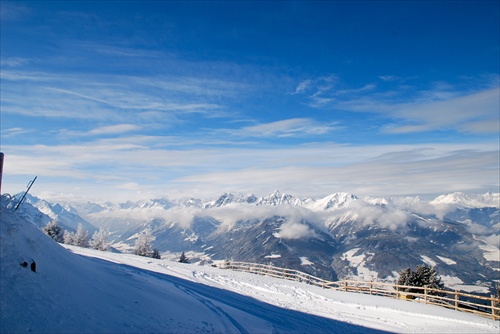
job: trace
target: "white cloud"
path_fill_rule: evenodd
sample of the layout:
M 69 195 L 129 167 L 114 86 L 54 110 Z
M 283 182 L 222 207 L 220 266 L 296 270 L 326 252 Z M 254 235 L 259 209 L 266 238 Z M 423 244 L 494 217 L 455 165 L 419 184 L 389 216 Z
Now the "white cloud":
M 366 84 L 366 85 L 360 88 L 354 89 L 342 89 L 334 91 L 333 94 L 336 96 L 344 96 L 353 95 L 369 91 L 372 91 L 376 89 L 376 85 L 374 84 Z
M 228 99 L 247 87 L 221 80 L 186 77 L 161 77 L 151 78 L 115 75 L 70 75 L 63 73 L 56 75 L 50 73 L 6 70 L 1 73 L 2 79 L 10 83 L 2 87 L 1 101 L 4 106 L 2 112 L 32 116 L 59 117 L 80 119 L 109 120 L 123 121 L 124 117 L 137 114 L 147 118 L 153 115 L 160 115 L 164 121 L 168 116 L 171 120 L 173 115 L 179 117 L 192 113 L 200 114 L 208 118 L 231 116 L 226 110 L 221 97 Z M 29 94 L 25 94 L 27 87 L 29 87 Z
M 268 123 L 255 125 L 241 128 L 242 129 L 231 131 L 236 135 L 240 136 L 263 137 L 269 137 L 273 136 L 282 137 L 287 137 L 305 135 L 322 135 L 330 132 L 339 127 L 334 124 L 327 124 L 315 122 L 314 120 L 307 118 L 295 118 L 293 119 L 289 119 Z
M 418 124 L 411 126 L 396 127 L 388 132 L 408 132 L 427 131 L 427 130 L 456 128 L 457 130 L 465 129 L 469 132 L 476 131 L 479 133 L 492 131 L 494 133 L 499 131 L 500 92 L 497 88 L 459 97 L 433 102 L 420 104 L 401 106 L 396 105 L 392 107 L 392 115 Z M 479 128 L 478 124 L 484 124 L 484 122 L 490 122 L 495 126 Z
M 277 189 L 288 192 L 313 196 L 320 194 L 325 195 L 339 191 L 344 191 L 360 195 L 380 195 L 437 194 L 456 191 L 494 191 L 499 186 L 498 163 L 498 147 L 485 148 L 480 145 L 468 151 L 460 151 L 460 146 L 442 147 L 425 151 L 415 150 L 410 147 L 365 147 L 339 146 L 323 147 L 306 146 L 292 150 L 277 151 L 268 150 L 269 158 L 274 157 L 274 165 L 270 165 L 257 155 L 241 167 L 220 172 L 196 173 L 177 180 L 195 185 L 199 188 L 203 186 L 222 188 L 226 191 L 244 190 L 256 192 L 261 191 L 265 193 Z
M 321 78 L 307 81 L 307 91 L 304 85 L 299 85 L 302 89 L 296 90 L 297 94 L 302 94 L 312 108 L 342 110 L 352 112 L 362 112 L 375 113 L 387 118 L 392 119 L 392 123 L 383 123 L 382 128 L 385 133 L 396 134 L 422 132 L 438 130 L 454 130 L 466 133 L 480 134 L 485 133 L 498 133 L 500 125 L 499 117 L 500 103 L 500 92 L 498 88 L 498 76 L 493 77 L 489 76 L 481 82 L 476 82 L 477 89 L 464 91 L 446 82 L 434 82 L 429 89 L 420 89 L 400 85 L 395 87 L 391 90 L 386 87 L 384 92 L 371 82 L 359 88 L 346 87 L 338 78 L 328 80 Z M 389 84 L 394 85 L 404 79 L 393 76 L 380 76 L 379 78 Z
M 118 189 L 131 190 L 136 190 L 140 189 L 140 187 L 138 183 L 134 182 L 128 182 L 123 184 L 119 184 L 115 187 Z
M 362 200 L 356 200 L 348 203 L 343 207 L 333 212 L 329 219 L 335 220 L 336 218 L 349 217 L 367 225 L 375 225 L 380 227 L 389 229 L 394 231 L 399 228 L 405 228 L 410 216 L 408 212 L 398 209 L 388 210 L 382 207 L 372 205 Z
M 98 135 L 113 134 L 117 134 L 134 131 L 141 129 L 141 127 L 136 125 L 130 124 L 119 124 L 115 125 L 107 126 L 97 128 L 90 131 L 89 132 L 90 135 Z
M 38 174 L 40 183 L 44 182 L 44 190 L 59 193 L 64 189 L 74 194 L 71 184 L 77 187 L 86 184 L 80 191 L 88 193 L 92 198 L 97 194 L 108 199 L 129 194 L 135 198 L 141 193 L 171 194 L 176 197 L 198 194 L 202 197 L 227 192 L 253 192 L 257 194 L 267 194 L 277 189 L 300 196 L 323 196 L 340 191 L 350 192 L 359 196 L 372 195 L 440 194 L 454 191 L 477 192 L 496 191 L 500 183 L 499 176 L 498 143 L 407 145 L 383 145 L 359 146 L 322 143 L 282 147 L 277 146 L 261 147 L 232 146 L 218 147 L 198 145 L 192 148 L 201 139 L 157 136 L 132 136 L 116 138 L 95 140 L 80 144 L 55 146 L 41 145 L 2 145 L 2 151 L 6 154 L 2 190 L 14 193 L 25 188 L 26 180 Z M 128 183 L 138 183 L 137 189 L 116 191 L 116 187 Z
M 492 234 L 494 235 L 486 236 L 481 236 L 481 239 L 483 239 L 490 245 L 500 248 L 500 234 L 495 234 L 497 235 Z M 498 260 L 498 257 L 495 259 Z
M 294 93 L 291 94 L 296 94 L 304 92 L 307 88 L 312 82 L 312 80 L 305 80 L 301 82 L 300 82 L 297 86 Z
M 285 221 L 281 226 L 279 231 L 274 234 L 275 237 L 285 239 L 297 239 L 315 237 L 318 235 L 306 225 L 302 223 L 294 221 Z
M 399 80 L 399 77 L 398 76 L 390 75 L 383 75 L 378 77 L 380 78 L 380 79 L 384 81 L 389 81 L 387 82 L 395 81 Z
M 472 121 L 465 124 L 459 126 L 460 131 L 464 133 L 471 133 L 475 134 L 480 133 L 496 133 L 500 131 L 500 123 L 498 119 L 491 118 L 493 119 L 478 121 Z
M 117 180 L 117 184 L 136 182 L 146 191 L 156 188 L 159 193 L 164 189 L 181 190 L 189 193 L 189 189 L 210 193 L 249 191 L 259 193 L 268 193 L 276 189 L 307 196 L 325 195 L 339 191 L 347 191 L 359 195 L 432 194 L 456 191 L 493 191 L 499 184 L 498 167 L 498 145 L 480 143 L 465 145 L 434 145 L 430 148 L 416 145 L 374 146 L 360 146 L 325 144 L 299 145 L 295 147 L 251 149 L 237 148 L 185 149 L 168 149 L 154 145 L 163 141 L 176 142 L 175 138 L 133 137 L 94 141 L 83 145 L 47 146 L 2 146 L 6 159 L 4 170 L 6 174 L 49 177 L 64 176 L 94 182 L 98 180 Z
M 26 58 L 14 57 L 1 57 L 0 59 L 0 63 L 2 67 L 15 67 L 19 66 L 24 65 L 30 62 L 30 60 Z
M 34 131 L 32 130 L 19 127 L 15 127 L 17 128 L 11 128 L 2 130 L 2 137 L 7 138 L 13 137 L 25 134 Z

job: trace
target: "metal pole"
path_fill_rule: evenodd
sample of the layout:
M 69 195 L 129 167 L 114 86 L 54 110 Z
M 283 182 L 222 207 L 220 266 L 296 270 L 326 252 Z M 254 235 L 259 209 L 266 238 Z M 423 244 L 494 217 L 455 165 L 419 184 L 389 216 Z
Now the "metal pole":
M 0 152 L 0 195 L 2 194 L 1 189 L 2 180 L 3 168 L 4 157 L 4 153 Z
M 15 210 L 17 210 L 24 200 L 27 194 L 35 181 L 36 181 L 37 177 L 36 175 L 35 178 L 31 181 L 28 183 L 26 192 L 23 195 L 21 199 L 18 203 L 15 208 Z

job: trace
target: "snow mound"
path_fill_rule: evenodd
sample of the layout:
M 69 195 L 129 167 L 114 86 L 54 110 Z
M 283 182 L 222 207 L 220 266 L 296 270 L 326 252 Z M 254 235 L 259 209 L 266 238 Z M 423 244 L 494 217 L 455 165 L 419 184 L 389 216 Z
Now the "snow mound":
M 331 291 L 299 283 L 244 273 L 135 256 L 130 254 L 118 254 L 68 246 L 64 248 L 42 233 L 37 227 L 17 216 L 14 211 L 2 208 L 0 212 L 0 252 L 2 269 L 0 273 L 0 332 L 103 333 L 132 333 L 143 332 L 166 333 L 296 333 L 431 332 L 488 332 L 497 333 L 500 329 L 498 322 L 472 315 L 436 307 L 378 297 Z M 38 264 L 36 273 L 19 264 L 34 261 Z

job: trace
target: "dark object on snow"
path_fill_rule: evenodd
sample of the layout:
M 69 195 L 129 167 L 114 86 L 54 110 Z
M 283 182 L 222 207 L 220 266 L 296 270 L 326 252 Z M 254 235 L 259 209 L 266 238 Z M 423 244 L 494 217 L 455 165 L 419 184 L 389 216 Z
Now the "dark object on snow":
M 34 272 L 36 272 L 36 264 L 33 260 L 30 266 L 31 270 Z
M 20 262 L 20 266 L 24 267 L 25 269 L 28 265 L 29 264 L 25 261 L 21 263 Z
M 182 252 L 182 253 L 179 260 L 180 263 L 189 263 L 189 259 L 186 257 L 184 252 Z
M 161 257 L 160 253 L 158 249 L 154 249 L 151 257 L 157 259 L 161 259 Z

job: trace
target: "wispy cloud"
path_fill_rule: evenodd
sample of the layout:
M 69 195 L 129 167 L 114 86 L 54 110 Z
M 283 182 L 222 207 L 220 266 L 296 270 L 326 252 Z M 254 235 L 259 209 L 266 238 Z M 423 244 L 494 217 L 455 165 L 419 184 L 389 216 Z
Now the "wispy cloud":
M 399 80 L 399 77 L 398 76 L 390 75 L 381 75 L 383 76 L 379 76 L 379 77 L 381 80 L 390 82 Z
M 309 80 L 308 88 L 298 91 L 307 98 L 309 105 L 314 108 L 340 110 L 378 114 L 383 117 L 395 120 L 391 123 L 384 125 L 382 131 L 386 133 L 397 134 L 421 132 L 439 130 L 453 130 L 470 133 L 498 133 L 499 125 L 500 95 L 498 87 L 498 77 L 496 81 L 490 77 L 488 86 L 477 84 L 478 88 L 474 91 L 469 90 L 462 90 L 446 82 L 435 82 L 430 89 L 411 90 L 405 86 L 394 87 L 393 91 L 379 89 L 376 85 L 371 83 L 358 88 L 345 88 L 340 81 L 330 84 L 322 78 L 315 80 Z M 393 76 L 380 76 L 382 80 L 389 82 L 404 80 Z
M 2 137 L 7 138 L 13 137 L 25 134 L 33 131 L 33 130 L 17 127 L 15 128 L 13 128 L 3 129 L 1 135 L 2 133 Z
M 180 114 L 195 113 L 211 118 L 216 117 L 226 117 L 230 115 L 221 103 L 221 97 L 230 98 L 236 94 L 236 84 L 225 83 L 221 80 L 206 80 L 189 77 L 178 77 L 174 78 L 162 77 L 152 78 L 115 75 L 76 75 L 62 74 L 56 75 L 40 72 L 10 71 L 3 71 L 1 75 L 4 80 L 9 81 L 9 85 L 2 89 L 3 112 L 35 116 L 103 119 L 116 117 L 121 110 L 144 112 L 146 116 L 158 112 L 163 113 L 167 112 Z M 29 94 L 25 94 L 26 87 L 30 87 Z
M 1 5 L 0 16 L 1 21 L 15 21 L 24 18 L 28 16 L 32 13 L 32 10 L 24 5 L 14 2 L 1 1 Z
M 273 122 L 244 127 L 233 131 L 234 135 L 245 137 L 288 137 L 308 135 L 323 135 L 331 132 L 340 127 L 336 124 L 332 124 L 320 123 L 308 118 L 294 118 Z
M 439 129 L 455 129 L 459 131 L 463 131 L 479 133 L 498 133 L 500 128 L 499 118 L 500 102 L 500 94 L 499 89 L 495 88 L 478 92 L 473 94 L 427 103 L 411 105 L 392 105 L 390 113 L 394 116 L 416 124 L 394 127 L 388 130 L 389 133 L 397 133 L 420 132 Z M 492 126 L 481 127 L 477 126 L 480 124 L 484 125 L 486 121 Z
M 118 134 L 135 131 L 141 129 L 141 127 L 136 125 L 130 124 L 119 124 L 115 125 L 107 126 L 97 128 L 90 131 L 89 132 L 90 135 L 97 135 L 114 134 Z
M 30 62 L 30 60 L 26 58 L 14 57 L 1 57 L 0 60 L 0 66 L 3 67 L 15 67 L 24 65 Z
M 324 144 L 306 144 L 289 147 L 208 147 L 198 146 L 194 148 L 181 146 L 173 148 L 154 145 L 164 142 L 169 143 L 182 142 L 183 138 L 167 137 L 133 136 L 95 140 L 84 144 L 57 146 L 37 145 L 33 146 L 5 145 L 2 148 L 6 155 L 4 192 L 24 188 L 26 178 L 38 175 L 44 191 L 58 193 L 81 184 L 80 194 L 111 196 L 133 197 L 146 194 L 164 194 L 166 188 L 173 198 L 198 194 L 204 196 L 218 194 L 225 191 L 234 192 L 246 191 L 258 194 L 266 194 L 278 189 L 301 196 L 312 196 L 325 195 L 339 191 L 346 191 L 359 195 L 384 195 L 433 194 L 456 191 L 484 192 L 499 186 L 498 144 L 478 144 L 389 145 L 363 146 Z M 117 186 L 121 189 L 120 194 L 116 192 Z M 21 184 L 14 183 L 19 178 Z
M 246 166 L 221 172 L 195 173 L 180 180 L 192 184 L 197 184 L 199 188 L 204 185 L 228 189 L 246 189 L 257 192 L 265 189 L 264 193 L 272 191 L 274 187 L 292 193 L 300 193 L 308 195 L 320 193 L 327 194 L 339 191 L 347 191 L 360 195 L 379 195 L 430 194 L 455 191 L 482 191 L 499 182 L 498 172 L 498 148 L 493 146 L 488 150 L 480 145 L 472 145 L 466 150 L 459 150 L 465 146 L 438 146 L 424 150 L 411 147 L 372 146 L 368 147 L 338 146 L 324 147 L 305 146 L 294 150 L 279 151 L 271 150 L 260 153 L 274 162 L 272 166 L 262 161 L 263 155 L 256 159 L 252 154 L 252 164 L 247 160 Z M 283 164 L 275 164 L 279 160 Z
M 304 92 L 307 88 L 312 82 L 313 81 L 308 79 L 301 82 L 297 85 L 294 92 L 290 94 L 298 94 Z

